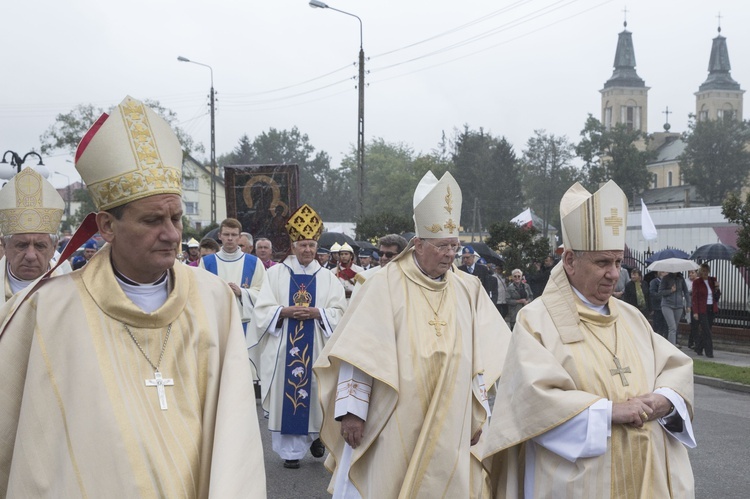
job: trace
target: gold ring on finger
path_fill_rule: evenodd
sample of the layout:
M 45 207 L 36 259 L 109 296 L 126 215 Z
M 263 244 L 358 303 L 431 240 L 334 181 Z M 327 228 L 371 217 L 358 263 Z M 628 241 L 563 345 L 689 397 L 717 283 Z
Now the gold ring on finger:
M 649 417 L 647 413 L 644 410 L 641 414 L 641 419 L 642 417 L 643 421 L 648 421 Z

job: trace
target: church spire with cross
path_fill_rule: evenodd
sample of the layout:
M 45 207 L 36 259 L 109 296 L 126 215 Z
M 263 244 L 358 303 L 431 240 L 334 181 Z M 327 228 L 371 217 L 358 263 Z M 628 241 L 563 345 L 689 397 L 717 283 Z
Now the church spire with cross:
M 719 34 L 713 39 L 708 68 L 709 73 L 707 78 L 700 86 L 696 96 L 696 115 L 699 121 L 711 119 L 742 119 L 742 110 L 744 90 L 740 89 L 740 84 L 732 78 L 727 43 L 727 38 L 721 35 L 721 28 L 720 23 L 717 30 Z M 721 19 L 719 14 L 719 24 Z

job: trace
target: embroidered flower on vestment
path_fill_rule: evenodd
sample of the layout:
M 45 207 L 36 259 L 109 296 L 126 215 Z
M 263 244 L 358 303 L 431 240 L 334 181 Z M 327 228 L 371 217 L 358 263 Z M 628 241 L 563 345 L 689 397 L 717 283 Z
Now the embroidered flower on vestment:
M 304 399 L 308 397 L 308 393 L 307 391 L 303 389 L 299 389 L 298 392 L 299 396 Z
M 292 375 L 296 377 L 301 378 L 304 374 L 304 368 L 302 367 L 296 367 L 296 368 L 292 370 Z

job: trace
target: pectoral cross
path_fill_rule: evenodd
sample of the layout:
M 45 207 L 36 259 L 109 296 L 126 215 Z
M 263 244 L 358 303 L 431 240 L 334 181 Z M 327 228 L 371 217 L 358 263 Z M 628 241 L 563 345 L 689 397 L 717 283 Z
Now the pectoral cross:
M 165 386 L 174 386 L 174 382 L 173 379 L 166 378 L 162 378 L 161 373 L 157 370 L 155 373 L 155 379 L 146 379 L 145 382 L 146 386 L 156 386 L 161 410 L 168 410 L 165 388 Z
M 437 336 L 441 336 L 442 335 L 442 331 L 441 327 L 447 325 L 447 322 L 440 320 L 436 315 L 433 320 L 429 321 L 428 324 L 434 327 Z
M 623 386 L 629 386 L 628 382 L 624 375 L 626 373 L 631 373 L 631 369 L 628 367 L 622 367 L 618 358 L 615 356 L 613 359 L 618 369 L 611 369 L 610 371 L 613 376 L 618 375 L 620 376 Z

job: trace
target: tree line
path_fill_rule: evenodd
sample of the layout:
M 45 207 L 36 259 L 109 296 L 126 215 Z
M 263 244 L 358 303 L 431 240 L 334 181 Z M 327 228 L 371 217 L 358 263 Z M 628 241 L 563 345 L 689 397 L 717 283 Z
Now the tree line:
M 536 130 L 519 152 L 506 138 L 466 125 L 440 137 L 430 152 L 417 152 L 405 142 L 387 142 L 379 137 L 366 142 L 364 199 L 365 215 L 362 220 L 353 220 L 358 203 L 356 150 L 353 144 L 338 166 L 334 166 L 328 152 L 316 150 L 306 134 L 294 127 L 290 130 L 268 129 L 253 139 L 243 134 L 233 150 L 217 157 L 218 166 L 250 164 L 298 164 L 300 169 L 300 201 L 314 206 L 325 220 L 333 222 L 354 221 L 358 223 L 358 237 L 369 238 L 411 227 L 412 196 L 419 179 L 430 169 L 438 177 L 449 170 L 461 186 L 463 197 L 461 220 L 465 231 L 487 231 L 496 223 L 505 223 L 529 206 L 548 224 L 559 228 L 559 201 L 569 186 L 578 180 L 591 191 L 610 179 L 615 180 L 633 202 L 652 182 L 646 165 L 656 157 L 648 147 L 649 136 L 620 125 L 608 129 L 592 115 L 587 116 L 577 143 L 542 129 Z M 745 187 L 750 169 L 750 126 L 747 121 L 726 120 L 698 122 L 693 119 L 683 137 L 686 146 L 679 160 L 684 181 L 695 186 L 699 196 L 710 204 L 719 204 L 730 194 Z M 79 105 L 68 113 L 58 115 L 55 121 L 40 138 L 42 154 L 62 149 L 73 153 L 81 137 L 103 110 L 90 105 Z M 187 153 L 203 152 L 204 148 L 176 125 L 176 114 L 156 101 L 145 101 L 172 125 Z M 88 197 L 84 193 L 74 193 L 77 200 Z M 548 235 L 546 226 L 539 229 L 542 236 Z

